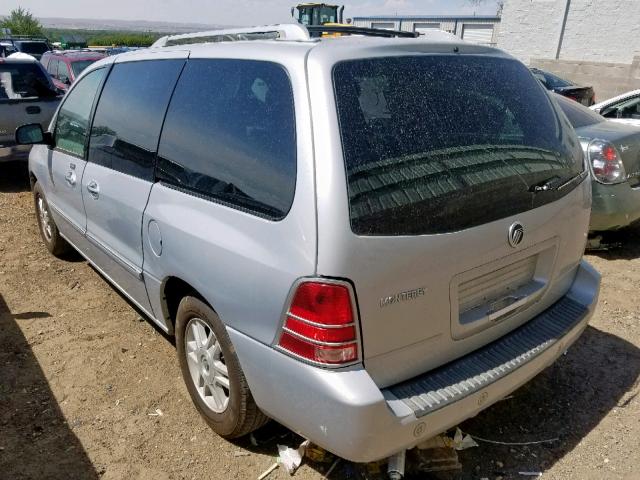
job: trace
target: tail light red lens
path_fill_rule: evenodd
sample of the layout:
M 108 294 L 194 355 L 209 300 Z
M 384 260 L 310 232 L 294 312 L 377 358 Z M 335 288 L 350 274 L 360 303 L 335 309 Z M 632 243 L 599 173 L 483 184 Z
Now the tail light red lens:
M 340 342 L 353 341 L 356 337 L 354 325 L 336 328 L 325 328 L 312 325 L 288 316 L 284 327 L 294 332 L 299 333 L 307 338 L 317 341 L 324 342 Z
M 294 294 L 285 321 L 282 334 L 278 344 L 279 348 L 295 355 L 319 364 L 338 365 L 352 362 L 358 359 L 359 348 L 357 338 L 357 330 L 350 292 L 348 286 L 318 281 L 309 281 L 300 284 Z
M 608 142 L 599 140 L 594 140 L 587 146 L 587 154 L 594 176 L 599 183 L 612 184 L 622 182 L 626 180 L 626 172 L 621 158 L 615 146 Z
M 602 151 L 603 156 L 606 161 L 608 162 L 612 162 L 616 160 L 617 160 L 617 154 L 614 147 L 611 145 L 606 145 Z
M 342 325 L 352 323 L 353 319 L 349 291 L 346 286 L 341 285 L 310 282 L 300 284 L 292 301 L 289 312 L 293 315 L 303 318 L 311 322 L 332 325 Z

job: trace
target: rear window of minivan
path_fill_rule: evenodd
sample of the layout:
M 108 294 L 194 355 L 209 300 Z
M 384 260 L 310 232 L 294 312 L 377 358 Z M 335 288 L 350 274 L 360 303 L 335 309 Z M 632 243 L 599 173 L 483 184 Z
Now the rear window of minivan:
M 573 189 L 532 194 L 531 187 L 554 177 L 568 180 L 583 172 L 582 151 L 570 125 L 554 108 L 543 88 L 520 61 L 499 57 L 450 55 L 423 55 L 359 59 L 340 62 L 334 66 L 333 79 L 347 176 L 351 229 L 358 235 L 407 235 L 444 233 L 468 228 L 523 212 L 555 200 Z

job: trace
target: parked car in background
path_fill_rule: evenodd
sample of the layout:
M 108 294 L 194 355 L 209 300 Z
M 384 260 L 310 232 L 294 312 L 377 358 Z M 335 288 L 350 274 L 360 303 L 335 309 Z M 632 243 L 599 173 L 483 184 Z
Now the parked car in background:
M 111 55 L 115 55 L 132 51 L 140 49 L 140 47 L 132 47 L 123 46 L 119 47 L 115 47 L 109 48 L 106 51 L 107 54 L 111 56 Z
M 47 128 L 61 98 L 48 74 L 39 62 L 33 59 L 0 58 L 0 162 L 15 160 L 26 160 L 30 150 L 30 146 L 17 145 L 15 141 L 15 132 L 17 127 L 25 123 L 37 123 Z
M 4 58 L 18 51 L 12 46 L 14 45 L 5 43 L 6 44 L 0 43 L 0 58 Z
M 100 52 L 110 56 L 128 52 L 131 51 L 140 49 L 140 47 L 116 46 L 109 47 L 97 46 L 90 46 L 89 48 L 90 50 Z
M 592 211 L 590 225 L 590 231 L 596 232 L 619 229 L 640 220 L 640 129 L 633 126 L 609 122 L 604 117 L 585 107 L 556 94 L 555 98 L 575 129 L 579 138 L 592 174 Z
M 42 37 L 20 36 L 6 36 L 4 37 L 0 37 L 0 45 L 6 46 L 4 48 L 10 47 L 13 51 L 9 53 L 19 52 L 28 54 L 39 60 L 44 53 L 51 50 L 50 44 L 46 38 Z
M 589 86 L 579 86 L 569 80 L 563 79 L 549 72 L 541 70 L 537 68 L 530 68 L 535 77 L 549 90 L 573 100 L 588 107 L 595 103 L 595 93 L 593 88 Z
M 81 51 L 54 51 L 45 53 L 42 57 L 41 62 L 50 74 L 57 88 L 66 91 L 83 70 L 98 60 L 104 58 L 106 54 L 98 52 L 79 50 Z
M 498 50 L 465 42 L 441 31 L 414 38 L 344 37 L 318 40 L 302 25 L 271 26 L 165 37 L 156 48 L 106 58 L 89 67 L 67 93 L 48 134 L 37 125 L 25 125 L 16 132 L 21 142 L 38 144 L 30 155 L 30 174 L 41 235 L 48 250 L 56 255 L 73 246 L 167 334 L 175 334 L 179 363 L 190 396 L 204 419 L 221 437 L 234 438 L 247 434 L 273 418 L 337 455 L 359 463 L 380 459 L 413 447 L 497 402 L 551 364 L 582 334 L 596 306 L 600 281 L 598 273 L 582 259 L 590 212 L 591 188 L 578 137 L 549 95 L 521 62 Z
M 590 108 L 612 122 L 627 124 L 636 126 L 640 126 L 640 90 L 634 90 L 594 105 Z

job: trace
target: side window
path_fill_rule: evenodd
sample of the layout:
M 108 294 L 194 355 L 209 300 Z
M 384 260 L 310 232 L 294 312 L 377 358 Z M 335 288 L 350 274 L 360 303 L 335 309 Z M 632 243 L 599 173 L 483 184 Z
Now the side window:
M 58 61 L 58 70 L 57 77 L 59 81 L 65 83 L 69 82 L 70 83 L 68 68 L 67 64 L 63 61 Z
M 47 68 L 47 70 L 52 77 L 57 78 L 58 78 L 58 61 L 59 60 L 51 58 L 49 62 Z
M 624 107 L 622 113 L 622 118 L 636 119 L 640 120 L 640 96 L 628 102 Z
M 296 145 L 293 95 L 290 80 L 284 68 L 274 63 L 257 61 L 196 59 L 189 60 L 179 81 L 168 111 L 159 147 L 157 175 L 159 180 L 188 190 L 218 202 L 274 220 L 283 218 L 290 209 L 294 196 L 296 172 Z
M 56 120 L 54 136 L 57 148 L 66 152 L 84 158 L 90 120 L 91 111 L 97 92 L 106 72 L 105 67 L 89 73 L 72 89 L 65 99 L 61 107 Z
M 163 120 L 171 94 L 185 60 L 151 60 L 117 64 L 113 68 L 107 80 L 98 104 L 91 132 L 89 157 L 89 161 L 149 181 L 153 180 L 154 160 Z
M 635 97 L 637 98 L 628 99 L 617 103 L 609 107 L 602 112 L 602 115 L 608 118 L 636 119 L 640 119 L 640 97 Z

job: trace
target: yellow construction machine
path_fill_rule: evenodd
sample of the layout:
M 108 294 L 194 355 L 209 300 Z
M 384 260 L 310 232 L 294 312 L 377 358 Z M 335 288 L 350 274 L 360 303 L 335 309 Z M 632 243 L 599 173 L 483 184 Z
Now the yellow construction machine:
M 343 24 L 343 18 L 344 6 L 333 5 L 324 3 L 303 3 L 291 8 L 291 15 L 300 23 L 307 26 L 333 25 L 338 26 Z
M 344 6 L 335 5 L 323 3 L 301 3 L 291 9 L 291 14 L 299 23 L 308 27 L 326 26 L 331 27 L 337 27 L 350 26 L 343 23 L 343 18 Z M 340 36 L 340 33 L 323 32 L 322 37 L 331 37 Z
M 295 18 L 297 22 L 307 27 L 311 37 L 338 37 L 344 35 L 361 35 L 383 37 L 402 37 L 413 38 L 419 35 L 415 32 L 388 30 L 353 26 L 350 22 L 344 23 L 343 12 L 344 14 L 344 6 L 322 3 L 317 3 L 316 2 L 299 4 L 291 9 L 291 15 Z

